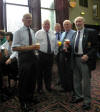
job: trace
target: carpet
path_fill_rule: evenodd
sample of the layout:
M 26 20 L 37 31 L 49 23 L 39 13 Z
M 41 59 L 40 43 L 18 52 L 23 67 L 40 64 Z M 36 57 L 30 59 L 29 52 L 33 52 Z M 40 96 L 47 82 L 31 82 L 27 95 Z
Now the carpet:
M 41 102 L 39 103 L 34 105 L 33 103 L 32 107 L 34 111 L 29 111 L 32 112 L 84 112 L 81 108 L 82 103 L 75 104 L 71 104 L 67 101 L 67 97 L 66 93 L 62 93 L 57 90 L 58 88 L 54 86 L 55 84 L 53 86 L 54 90 L 52 91 L 54 92 L 48 93 L 46 90 L 45 93 L 40 95 L 40 94 L 35 93 L 34 97 L 35 97 Z M 91 89 L 92 99 L 91 110 L 89 111 L 84 111 L 87 112 L 100 112 L 100 61 L 97 61 L 97 65 L 96 70 L 92 72 L 91 83 L 91 87 L 92 85 Z M 10 99 L 7 101 L 1 104 L 0 105 L 0 112 L 21 112 L 21 111 L 18 98 L 16 96 L 11 99 Z M 54 80 L 53 84 L 55 82 Z

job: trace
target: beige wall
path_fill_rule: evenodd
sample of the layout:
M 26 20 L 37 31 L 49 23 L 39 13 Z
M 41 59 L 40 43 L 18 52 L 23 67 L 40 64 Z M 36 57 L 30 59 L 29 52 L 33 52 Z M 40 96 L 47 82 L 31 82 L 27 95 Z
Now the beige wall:
M 71 8 L 70 6 L 69 11 L 69 19 L 73 22 L 75 17 L 80 16 L 82 15 L 80 14 L 82 10 L 83 12 L 84 10 L 85 14 L 83 17 L 85 18 L 86 22 L 86 24 L 99 25 L 100 25 L 100 10 L 99 13 L 99 18 L 98 19 L 93 17 L 93 12 L 92 8 L 93 4 L 94 4 L 93 0 L 88 0 L 88 8 L 87 8 L 80 6 L 79 5 L 79 0 L 75 0 L 77 1 L 76 6 L 75 8 Z M 96 1 L 95 3 L 98 3 L 100 7 L 100 0 Z M 100 9 L 100 8 L 99 7 L 99 9 Z

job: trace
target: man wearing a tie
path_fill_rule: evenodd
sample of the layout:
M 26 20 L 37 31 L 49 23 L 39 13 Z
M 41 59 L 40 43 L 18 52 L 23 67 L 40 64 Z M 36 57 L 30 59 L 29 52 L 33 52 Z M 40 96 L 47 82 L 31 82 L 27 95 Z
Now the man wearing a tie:
M 56 38 L 59 42 L 60 41 L 62 33 L 61 30 L 61 25 L 58 23 L 56 23 L 55 26 L 55 32 Z
M 57 23 L 55 24 L 55 35 L 56 35 L 56 39 L 57 39 L 57 41 L 60 41 L 62 35 L 61 26 L 60 23 Z M 58 67 L 58 80 L 57 80 L 57 85 L 61 85 L 61 81 L 60 81 L 60 62 L 59 62 L 59 52 L 58 53 L 55 59 L 56 59 L 57 67 Z M 59 51 L 59 50 L 58 50 Z
M 64 20 L 63 25 L 65 31 L 62 33 L 61 42 L 62 40 L 62 45 L 59 51 L 60 55 L 59 59 L 60 61 L 60 68 L 59 72 L 60 70 L 61 85 L 63 89 L 62 92 L 67 92 L 68 93 L 67 98 L 69 97 L 69 92 L 70 94 L 73 90 L 73 74 L 70 66 L 71 64 L 71 51 L 69 50 L 67 53 L 65 50 L 64 44 L 65 40 L 66 39 L 70 40 L 70 43 L 71 43 L 73 35 L 74 35 L 75 31 L 73 30 L 72 29 L 72 25 L 70 20 Z M 69 49 L 70 49 L 70 45 L 69 46 L 68 50 Z
M 44 81 L 46 90 L 50 92 L 51 92 L 52 89 L 51 88 L 52 72 L 51 73 L 53 62 L 53 56 L 56 49 L 57 44 L 56 42 L 56 38 L 54 32 L 50 30 L 50 22 L 49 20 L 45 20 L 43 23 L 43 28 L 36 32 L 35 37 L 37 42 L 40 43 L 39 58 L 40 74 L 38 76 L 38 86 L 37 90 L 40 94 L 43 90 L 43 79 Z
M 37 49 L 38 49 L 35 44 L 35 39 L 33 30 L 30 27 L 30 26 L 32 23 L 32 15 L 28 13 L 29 14 L 25 14 L 22 19 L 24 25 L 23 26 L 23 27 L 18 30 L 14 33 L 14 37 L 12 45 L 12 49 L 15 51 L 18 51 L 18 56 L 19 72 L 19 99 L 21 104 L 22 110 L 23 108 L 25 112 L 27 110 L 29 106 L 27 106 L 31 104 L 29 103 L 36 103 L 35 99 L 34 101 L 33 99 L 33 95 L 35 87 L 33 86 L 35 86 L 36 76 L 36 58 L 34 54 L 34 50 Z
M 91 105 L 91 92 L 90 94 L 91 86 L 90 82 L 91 76 L 91 71 L 95 69 L 96 67 L 96 46 L 97 48 L 96 41 L 96 37 L 97 39 L 96 35 L 97 35 L 95 30 L 91 29 L 88 29 L 84 27 L 84 22 L 85 22 L 83 17 L 76 17 L 74 23 L 75 21 L 75 24 L 77 31 L 74 36 L 73 39 L 72 44 L 72 48 L 73 64 L 73 68 L 74 72 L 73 76 L 74 84 L 75 97 L 72 99 L 71 103 L 78 103 L 82 101 L 83 101 L 82 109 L 87 110 L 89 110 Z

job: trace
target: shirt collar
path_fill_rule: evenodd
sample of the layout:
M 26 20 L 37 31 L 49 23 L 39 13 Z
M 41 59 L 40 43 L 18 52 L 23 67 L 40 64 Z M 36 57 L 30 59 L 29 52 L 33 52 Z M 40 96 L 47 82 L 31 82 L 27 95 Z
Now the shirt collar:
M 45 32 L 46 32 L 43 28 L 41 29 Z M 48 34 L 50 31 L 49 29 Z
M 84 32 L 84 28 L 80 30 L 77 30 L 81 32 L 79 33 L 83 33 Z
M 61 34 L 61 32 L 56 32 L 57 35 L 58 33 Z
M 28 29 L 28 27 L 25 26 L 23 26 L 23 29 L 26 30 Z M 29 28 L 31 28 L 29 27 Z

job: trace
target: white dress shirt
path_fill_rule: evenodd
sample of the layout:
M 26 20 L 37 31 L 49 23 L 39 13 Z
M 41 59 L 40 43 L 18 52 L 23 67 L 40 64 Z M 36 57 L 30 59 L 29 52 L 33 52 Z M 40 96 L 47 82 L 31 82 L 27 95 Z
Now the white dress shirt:
M 15 56 L 18 60 L 18 53 L 16 51 L 12 51 L 12 50 L 11 46 L 10 46 L 8 41 L 6 41 L 1 47 L 1 49 L 7 49 L 8 50 L 8 54 L 10 57 L 10 59 L 13 59 Z
M 81 30 L 80 31 L 80 38 L 78 48 L 78 53 L 76 54 L 83 54 L 82 42 L 83 38 L 84 28 Z M 76 35 L 74 47 L 75 48 L 76 41 L 78 36 L 78 30 Z
M 40 43 L 40 51 L 46 53 L 47 53 L 47 38 L 46 31 L 44 29 L 40 29 L 42 30 L 37 31 L 35 35 L 36 41 L 36 42 Z M 49 40 L 50 38 L 51 50 L 52 54 L 54 52 L 56 55 L 57 53 L 57 43 L 56 36 L 53 31 L 49 30 L 48 32 Z

